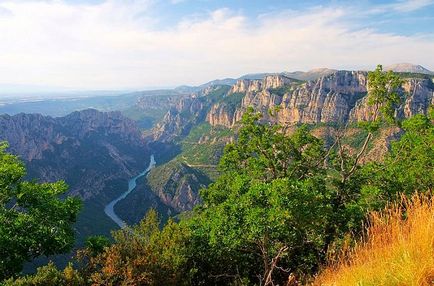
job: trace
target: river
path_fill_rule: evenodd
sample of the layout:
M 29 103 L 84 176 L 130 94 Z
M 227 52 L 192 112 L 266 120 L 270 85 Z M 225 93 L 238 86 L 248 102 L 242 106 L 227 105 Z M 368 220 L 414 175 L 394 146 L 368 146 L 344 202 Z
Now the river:
M 142 172 L 135 177 L 129 180 L 128 185 L 128 190 L 123 193 L 118 197 L 105 206 L 104 213 L 111 219 L 121 228 L 124 228 L 127 224 L 116 214 L 114 210 L 114 206 L 121 200 L 125 198 L 128 194 L 134 190 L 136 186 L 137 185 L 136 180 L 145 175 L 156 165 L 156 162 L 154 158 L 154 155 L 150 155 L 150 162 L 148 167 Z

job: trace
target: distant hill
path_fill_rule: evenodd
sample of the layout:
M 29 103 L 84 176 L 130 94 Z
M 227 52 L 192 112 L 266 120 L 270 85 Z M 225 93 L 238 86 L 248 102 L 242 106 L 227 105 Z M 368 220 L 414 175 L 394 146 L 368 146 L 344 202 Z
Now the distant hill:
M 323 76 L 327 76 L 337 71 L 333 69 L 323 68 L 317 68 L 311 70 L 307 72 L 300 71 L 292 72 L 283 72 L 282 74 L 288 77 L 300 80 L 308 81 L 311 80 L 315 80 Z
M 284 75 L 284 76 L 304 81 L 315 80 L 323 76 L 329 75 L 337 70 L 325 68 L 318 68 L 305 72 L 301 71 L 289 72 L 263 73 L 256 73 L 246 74 L 241 76 L 237 78 L 229 78 L 213 80 L 198 86 L 193 86 L 183 85 L 175 88 L 175 91 L 182 93 L 194 93 L 211 86 L 224 85 L 233 85 L 239 80 L 261 80 L 268 76 L 279 75 Z
M 420 65 L 416 65 L 408 63 L 397 63 L 399 64 L 395 64 L 388 66 L 384 67 L 384 70 L 391 70 L 395 72 L 418 73 L 425 74 L 434 75 L 434 72 L 427 69 Z

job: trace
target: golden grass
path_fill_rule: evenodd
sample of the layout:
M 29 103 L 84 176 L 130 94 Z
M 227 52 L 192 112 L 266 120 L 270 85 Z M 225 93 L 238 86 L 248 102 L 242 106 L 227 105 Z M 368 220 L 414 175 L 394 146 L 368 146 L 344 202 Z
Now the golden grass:
M 328 266 L 315 281 L 314 285 L 356 285 L 360 286 L 381 285 L 422 285 L 434 285 L 434 199 L 416 195 L 409 199 L 403 198 L 401 204 L 393 206 L 386 211 L 379 213 L 374 213 L 370 215 L 366 238 L 358 245 L 341 258 L 338 263 Z

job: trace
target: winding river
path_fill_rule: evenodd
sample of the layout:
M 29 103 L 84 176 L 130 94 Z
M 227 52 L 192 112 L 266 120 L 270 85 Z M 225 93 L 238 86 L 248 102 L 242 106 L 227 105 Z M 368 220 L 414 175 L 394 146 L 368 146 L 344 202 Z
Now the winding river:
M 150 156 L 150 161 L 149 165 L 146 170 L 145 170 L 139 174 L 135 177 L 129 180 L 128 185 L 128 190 L 105 206 L 104 213 L 111 219 L 121 228 L 124 228 L 127 224 L 116 214 L 114 210 L 114 206 L 121 200 L 125 198 L 128 194 L 134 190 L 137 184 L 136 181 L 138 179 L 146 174 L 155 166 L 156 162 L 153 155 Z

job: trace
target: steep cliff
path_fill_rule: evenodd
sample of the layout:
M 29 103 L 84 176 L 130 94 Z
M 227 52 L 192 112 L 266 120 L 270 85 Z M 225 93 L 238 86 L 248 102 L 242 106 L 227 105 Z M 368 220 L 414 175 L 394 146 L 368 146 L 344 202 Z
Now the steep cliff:
M 118 112 L 105 113 L 93 110 L 78 111 L 64 117 L 54 118 L 37 114 L 19 114 L 14 116 L 4 115 L 0 116 L 0 140 L 5 140 L 9 142 L 11 151 L 19 156 L 25 161 L 29 171 L 29 176 L 45 181 L 64 180 L 70 185 L 70 193 L 78 195 L 85 199 L 91 198 L 102 192 L 110 180 L 126 179 L 141 171 L 147 160 L 145 144 L 135 122 L 124 117 Z
M 242 93 L 241 103 L 234 111 L 221 102 L 214 104 L 207 116 L 207 121 L 212 125 L 222 125 L 230 128 L 239 120 L 248 107 L 252 107 L 263 114 L 264 120 L 275 122 L 285 125 L 291 125 L 299 123 L 315 124 L 320 123 L 344 123 L 348 121 L 368 120 L 371 111 L 366 102 L 366 97 L 368 85 L 366 72 L 358 71 L 337 71 L 313 81 L 302 82 L 279 75 L 268 76 L 261 80 L 239 80 L 231 89 L 225 99 L 229 98 L 234 95 Z M 432 79 L 428 76 L 406 74 L 401 92 L 403 99 L 402 105 L 396 107 L 397 116 L 403 118 L 419 113 L 425 113 L 429 105 L 434 103 L 433 94 L 434 90 Z M 279 110 L 272 116 L 268 115 L 268 110 L 275 110 Z
M 219 102 L 226 95 L 229 90 L 230 86 L 212 86 L 204 89 L 197 93 L 191 95 L 191 96 L 182 98 L 167 112 L 163 118 L 153 129 L 153 140 L 164 142 L 175 140 L 180 137 L 188 135 L 191 128 L 195 125 L 204 121 L 208 112 L 213 104 Z
M 407 118 L 420 113 L 426 113 L 430 105 L 434 104 L 434 85 L 433 80 L 429 77 L 411 77 L 405 79 L 401 88 L 402 102 L 400 105 L 396 107 L 396 114 L 398 118 Z M 367 105 L 365 97 L 359 101 L 357 103 L 350 113 L 349 119 L 353 122 L 371 120 L 372 108 Z
M 202 172 L 189 166 L 186 164 L 176 160 L 175 160 L 158 167 L 151 171 L 147 177 L 149 186 L 152 190 L 161 200 L 164 204 L 169 206 L 178 212 L 190 210 L 197 204 L 200 202 L 199 191 L 200 189 L 205 187 L 212 181 Z
M 10 145 L 10 151 L 20 156 L 24 161 L 27 167 L 29 179 L 35 179 L 41 182 L 63 180 L 70 186 L 69 194 L 81 197 L 84 201 L 84 208 L 80 214 L 77 226 L 79 240 L 89 234 L 108 234 L 114 227 L 113 223 L 104 215 L 104 205 L 127 189 L 128 180 L 142 171 L 148 163 L 150 153 L 135 122 L 122 116 L 119 112 L 113 112 L 105 113 L 94 110 L 78 111 L 64 117 L 53 118 L 36 114 L 18 114 L 13 116 L 5 115 L 0 115 L 0 140 L 7 140 Z

